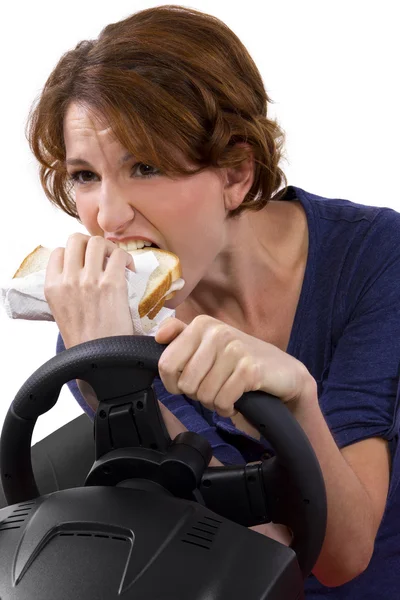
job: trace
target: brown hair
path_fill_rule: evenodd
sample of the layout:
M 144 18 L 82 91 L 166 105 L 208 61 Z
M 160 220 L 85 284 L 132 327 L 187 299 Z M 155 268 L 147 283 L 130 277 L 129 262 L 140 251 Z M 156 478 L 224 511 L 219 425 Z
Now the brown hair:
M 250 145 L 255 159 L 255 176 L 253 185 L 240 206 L 230 214 L 235 217 L 245 210 L 261 210 L 287 180 L 279 165 L 285 136 L 276 121 L 267 118 L 267 103 L 271 101 L 266 92 L 259 72 L 248 52 L 236 35 L 216 17 L 182 6 L 166 5 L 141 11 L 121 21 L 104 28 L 97 40 L 82 41 L 72 50 L 63 55 L 48 79 L 41 94 L 31 110 L 27 125 L 27 135 L 31 149 L 40 164 L 40 180 L 47 197 L 65 212 L 79 220 L 72 194 L 71 182 L 65 166 L 66 155 L 63 134 L 63 121 L 67 108 L 73 101 L 83 105 L 104 118 L 121 144 L 142 163 L 149 164 L 169 176 L 193 173 L 183 166 L 181 156 L 196 166 L 198 172 L 208 167 L 235 167 L 248 157 L 247 147 L 241 141 Z M 273 198 L 281 197 L 283 190 Z

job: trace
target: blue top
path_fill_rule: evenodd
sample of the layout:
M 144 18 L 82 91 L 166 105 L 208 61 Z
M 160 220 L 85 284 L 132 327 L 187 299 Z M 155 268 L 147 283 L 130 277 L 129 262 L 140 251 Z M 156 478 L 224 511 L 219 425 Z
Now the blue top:
M 392 209 L 359 205 L 346 200 L 323 198 L 290 185 L 284 200 L 301 202 L 307 216 L 309 232 L 309 251 L 302 289 L 287 351 L 306 365 L 318 384 L 319 404 L 330 429 L 339 448 L 376 436 L 388 440 L 392 459 L 391 481 L 385 514 L 377 536 L 374 554 L 367 570 L 354 580 L 338 588 L 325 588 L 311 575 L 306 582 L 306 600 L 322 599 L 339 600 L 385 600 L 399 597 L 400 551 L 400 455 L 398 448 L 400 418 L 398 389 L 400 354 L 400 215 Z M 273 453 L 266 440 L 258 441 L 237 430 L 229 419 L 220 417 L 183 395 L 173 396 L 166 391 L 160 379 L 155 379 L 154 386 L 158 398 L 190 430 L 200 433 L 208 439 L 217 458 L 225 464 L 236 464 L 258 460 Z M 77 401 L 89 415 L 93 416 L 74 381 L 68 384 Z M 57 353 L 65 349 L 59 335 Z

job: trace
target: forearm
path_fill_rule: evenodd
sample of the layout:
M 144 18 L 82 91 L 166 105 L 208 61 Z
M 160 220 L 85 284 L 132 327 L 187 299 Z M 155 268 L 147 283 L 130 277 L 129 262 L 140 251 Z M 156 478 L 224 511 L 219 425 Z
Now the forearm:
M 326 486 L 328 513 L 326 536 L 320 556 L 312 572 L 323 585 L 330 586 L 341 585 L 358 575 L 366 568 L 372 555 L 376 528 L 371 499 L 363 486 L 341 453 L 334 440 L 319 407 L 315 385 L 306 398 L 291 411 L 307 435 L 319 461 Z
M 91 385 L 86 382 L 87 381 L 77 379 L 76 382 L 80 392 L 84 399 L 88 405 L 96 413 L 98 405 L 98 400 L 96 395 Z

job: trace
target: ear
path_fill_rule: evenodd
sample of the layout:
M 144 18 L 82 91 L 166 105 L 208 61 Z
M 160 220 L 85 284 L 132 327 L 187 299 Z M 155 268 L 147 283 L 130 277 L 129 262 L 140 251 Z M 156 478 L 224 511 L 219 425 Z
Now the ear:
M 238 143 L 237 146 L 245 147 L 248 151 L 248 158 L 242 162 L 239 166 L 225 169 L 224 201 L 226 210 L 230 212 L 235 209 L 240 205 L 251 188 L 254 180 L 254 155 L 251 146 L 245 143 Z

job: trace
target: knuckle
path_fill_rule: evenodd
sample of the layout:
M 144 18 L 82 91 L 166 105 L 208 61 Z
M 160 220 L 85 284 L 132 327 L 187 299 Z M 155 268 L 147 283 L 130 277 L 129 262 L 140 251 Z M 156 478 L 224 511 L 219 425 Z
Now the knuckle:
M 226 416 L 230 413 L 231 403 L 226 399 L 217 397 L 215 400 L 214 404 L 215 410 L 224 416 L 225 414 Z
M 79 283 L 76 278 L 68 277 L 69 278 L 65 277 L 62 281 L 59 287 L 61 293 L 70 293 L 75 292 L 78 287 L 79 287 Z
M 59 292 L 59 285 L 56 281 L 53 281 L 49 282 L 45 282 L 44 287 L 44 294 L 47 301 L 50 299 L 56 298 Z
M 87 239 L 90 237 L 80 232 L 73 232 L 68 238 L 68 242 L 79 241 L 84 240 L 82 239 Z
M 252 384 L 252 390 L 256 391 L 260 389 L 262 384 L 262 370 L 259 363 L 253 363 L 250 368 L 250 373 Z
M 45 294 L 49 293 L 53 294 L 57 289 L 58 291 L 59 286 L 58 282 L 57 282 L 53 280 L 51 281 L 45 281 L 44 288 L 44 290 Z
M 253 369 L 254 365 L 254 361 L 253 361 L 252 357 L 246 354 L 239 359 L 238 364 L 239 369 L 243 370 L 252 369 Z
M 248 383 L 258 381 L 259 377 L 258 376 L 258 370 L 256 366 L 250 358 L 251 357 L 245 357 L 238 361 L 236 368 L 236 374 L 239 379 Z
M 103 237 L 98 235 L 93 236 L 89 237 L 88 244 L 93 245 L 104 245 L 105 241 Z
M 172 375 L 173 371 L 172 365 L 168 359 L 162 356 L 161 357 L 158 363 L 158 367 L 160 374 L 165 375 Z
M 81 281 L 81 286 L 80 286 L 84 292 L 91 292 L 96 288 L 97 284 L 97 282 L 91 277 L 89 277 L 85 276 Z
M 198 391 L 197 389 L 197 385 L 193 384 L 188 381 L 184 381 L 181 385 L 181 383 L 179 380 L 178 384 L 181 389 L 183 389 L 183 393 L 184 393 L 188 395 L 194 396 L 196 395 Z
M 184 394 L 190 395 L 190 394 L 194 393 L 195 390 L 193 388 L 188 382 L 179 380 L 177 383 L 177 386 L 180 391 Z
M 44 292 L 46 299 L 63 299 L 68 298 L 75 294 L 79 285 L 77 281 L 71 278 L 57 278 L 57 279 L 46 281 L 44 285 Z
M 214 395 L 213 395 L 209 392 L 198 393 L 198 400 L 204 405 L 208 407 L 214 407 Z
M 122 277 L 115 278 L 115 280 L 110 281 L 110 288 L 114 289 L 116 292 L 121 293 L 127 293 L 128 289 L 128 284 L 123 274 L 122 273 Z
M 100 281 L 99 283 L 99 287 L 101 291 L 105 292 L 109 292 L 113 289 L 115 289 L 117 284 L 114 281 L 107 277 L 103 277 Z
M 230 330 L 228 326 L 226 324 L 218 322 L 213 326 L 212 331 L 212 337 L 215 339 L 219 339 L 222 341 L 226 341 L 230 340 L 232 335 Z
M 225 349 L 224 349 L 226 354 L 236 356 L 243 353 L 243 344 L 241 340 L 237 339 L 230 339 L 226 344 Z
M 56 274 L 54 273 L 50 273 L 48 269 L 44 280 L 44 289 L 53 289 L 58 286 L 60 281 L 60 277 Z
M 202 314 L 195 317 L 192 322 L 194 326 L 199 327 L 207 326 L 207 325 L 216 320 L 214 318 L 209 316 L 209 315 Z
M 118 259 L 120 260 L 125 264 L 127 255 L 128 256 L 131 256 L 126 250 L 117 246 L 116 246 L 114 250 L 112 250 L 112 253 L 117 256 Z
M 214 321 L 211 327 L 209 327 L 206 334 L 209 341 L 214 344 L 219 343 L 225 345 L 231 340 L 232 334 L 228 326 L 224 323 Z

